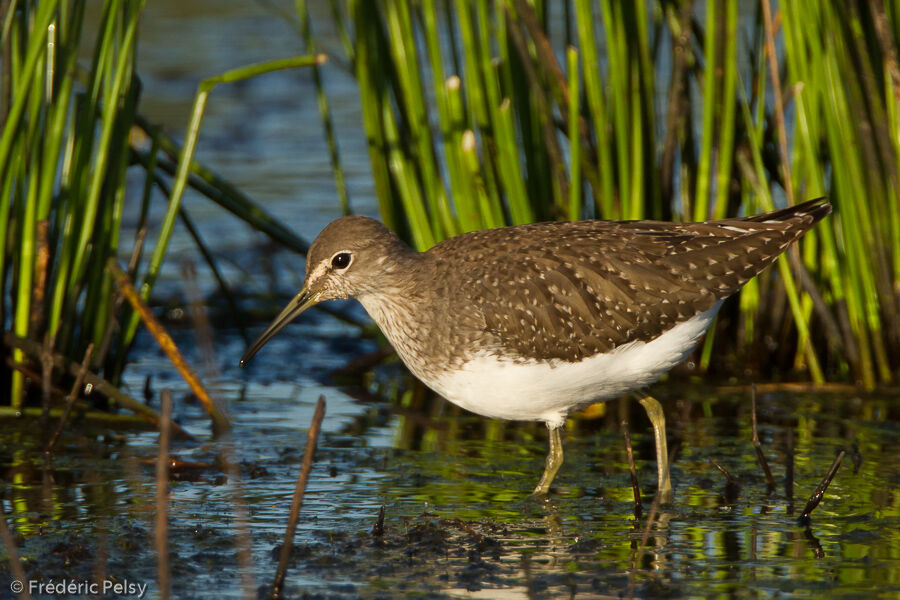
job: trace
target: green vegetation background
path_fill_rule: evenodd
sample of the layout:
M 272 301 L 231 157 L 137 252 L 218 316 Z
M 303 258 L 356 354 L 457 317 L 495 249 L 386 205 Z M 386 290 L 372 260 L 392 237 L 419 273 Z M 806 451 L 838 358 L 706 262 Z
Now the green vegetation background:
M 900 368 L 900 132 L 899 1 L 874 0 L 840 3 L 806 1 L 741 5 L 735 0 L 538 1 L 488 0 L 417 2 L 352 0 L 330 3 L 342 50 L 324 60 L 304 0 L 297 0 L 292 19 L 309 55 L 237 69 L 202 82 L 182 146 L 140 116 L 138 75 L 134 70 L 141 0 L 106 0 L 96 40 L 83 40 L 85 0 L 0 0 L 0 124 L 0 316 L 8 362 L 0 381 L 15 408 L 23 406 L 26 379 L 64 382 L 91 347 L 90 369 L 116 384 L 141 321 L 120 299 L 106 260 L 130 252 L 129 274 L 145 300 L 150 297 L 175 221 L 185 223 L 229 298 L 227 285 L 179 203 L 186 186 L 192 187 L 285 246 L 302 253 L 306 244 L 235 187 L 192 159 L 206 103 L 214 86 L 284 68 L 312 68 L 341 209 L 351 211 L 321 71 L 348 64 L 357 80 L 376 193 L 383 220 L 421 250 L 458 232 L 538 220 L 579 218 L 701 220 L 756 212 L 827 195 L 836 211 L 773 269 L 748 284 L 731 310 L 724 312 L 702 348 L 698 368 L 736 374 L 749 367 L 768 377 L 854 382 L 869 388 L 893 382 Z M 145 172 L 137 240 L 120 239 L 128 168 Z M 149 196 L 158 187 L 170 200 L 159 231 L 146 227 Z M 78 63 L 79 47 L 94 47 L 91 64 Z M 142 250 L 145 236 L 156 239 L 149 257 Z

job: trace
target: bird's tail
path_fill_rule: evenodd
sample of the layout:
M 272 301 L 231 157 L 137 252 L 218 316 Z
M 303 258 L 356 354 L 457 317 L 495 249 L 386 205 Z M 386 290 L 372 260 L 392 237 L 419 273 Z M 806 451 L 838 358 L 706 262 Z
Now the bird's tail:
M 759 222 L 778 222 L 791 221 L 799 219 L 804 220 L 809 220 L 807 229 L 832 212 L 832 208 L 826 197 L 821 197 L 816 199 L 807 201 L 787 208 L 767 213 L 760 214 L 745 218 L 744 221 Z

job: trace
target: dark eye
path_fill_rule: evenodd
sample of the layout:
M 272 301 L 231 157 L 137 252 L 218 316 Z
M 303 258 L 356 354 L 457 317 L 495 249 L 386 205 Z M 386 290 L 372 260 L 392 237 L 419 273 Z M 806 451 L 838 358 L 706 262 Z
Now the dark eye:
M 334 255 L 331 262 L 333 268 L 338 269 L 344 269 L 348 267 L 351 261 L 351 254 L 348 252 L 341 252 Z

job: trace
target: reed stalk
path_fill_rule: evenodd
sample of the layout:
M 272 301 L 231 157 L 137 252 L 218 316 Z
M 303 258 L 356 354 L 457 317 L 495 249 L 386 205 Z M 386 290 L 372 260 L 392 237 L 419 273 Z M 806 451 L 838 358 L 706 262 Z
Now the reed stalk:
M 618 3 L 610 0 L 573 0 L 561 6 L 515 0 L 454 0 L 442 13 L 433 4 L 352 1 L 348 15 L 334 11 L 339 31 L 355 32 L 354 61 L 379 204 L 385 222 L 422 249 L 455 232 L 542 219 L 595 217 L 699 220 L 752 213 L 827 194 L 836 210 L 801 242 L 799 251 L 773 272 L 746 285 L 738 302 L 738 319 L 721 319 L 702 348 L 700 368 L 722 368 L 733 350 L 772 365 L 772 353 L 759 354 L 761 332 L 774 331 L 785 359 L 773 368 L 819 381 L 848 378 L 867 387 L 893 381 L 900 368 L 900 141 L 900 69 L 897 65 L 898 3 L 894 1 L 851 3 L 851 10 L 809 1 L 746 8 L 735 0 Z M 658 90 L 668 90 L 665 112 L 658 110 Z
M 324 55 L 315 55 L 289 58 L 252 65 L 231 70 L 219 75 L 205 79 L 200 83 L 194 100 L 190 118 L 173 183 L 166 212 L 160 227 L 159 235 L 142 282 L 139 289 L 140 300 L 147 301 L 160 270 L 181 204 L 181 200 L 189 182 L 189 178 L 193 167 L 193 158 L 207 101 L 213 89 L 220 84 L 232 83 L 279 70 L 301 67 L 308 67 L 322 63 L 325 59 Z M 122 343 L 124 347 L 128 347 L 133 339 L 141 318 L 137 311 L 133 311 L 124 328 Z
M 0 377 L 14 411 L 23 412 L 26 402 L 26 373 L 44 373 L 34 383 L 45 390 L 64 388 L 50 380 L 74 377 L 65 366 L 80 360 L 89 346 L 97 348 L 89 366 L 90 377 L 102 382 L 107 396 L 124 407 L 141 412 L 132 400 L 115 388 L 139 323 L 137 312 L 126 313 L 123 330 L 116 325 L 122 305 L 106 262 L 120 256 L 122 243 L 133 246 L 128 277 L 140 276 L 140 298 L 147 300 L 160 268 L 177 215 L 191 225 L 179 202 L 188 184 L 272 238 L 301 253 L 309 246 L 240 192 L 192 158 L 206 100 L 214 86 L 283 69 L 321 65 L 322 55 L 289 58 L 234 70 L 202 81 L 183 148 L 138 116 L 138 82 L 135 70 L 138 24 L 145 0 L 105 0 L 94 40 L 83 40 L 86 0 L 25 0 L 1 3 L 0 76 L 0 307 L 10 368 Z M 133 156 L 145 171 L 136 240 L 123 240 L 120 235 L 126 196 L 126 174 Z M 141 256 L 153 186 L 166 189 L 165 176 L 173 177 L 166 214 L 149 258 Z M 150 150 L 132 147 L 131 134 L 140 127 L 150 135 Z M 198 235 L 194 237 L 214 273 L 218 272 Z M 87 43 L 92 50 L 84 64 L 77 62 Z M 53 351 L 26 352 L 35 346 Z
M 134 72 L 137 24 L 143 1 L 105 3 L 88 76 L 82 77 L 76 63 L 85 13 L 84 0 L 59 0 L 47 2 L 11 2 L 4 18 L 2 52 L 10 68 L 2 94 L 8 107 L 0 137 L 0 180 L 2 184 L 0 235 L 3 250 L 0 265 L 3 287 L 3 314 L 12 316 L 11 332 L 20 338 L 43 339 L 45 332 L 66 356 L 81 356 L 89 343 L 98 343 L 111 307 L 111 281 L 94 259 L 116 253 L 127 161 L 127 138 L 137 99 Z M 12 407 L 22 409 L 24 401 L 24 378 L 18 368 L 12 373 L 10 394 Z M 27 358 L 21 349 L 12 348 L 12 358 L 17 365 Z M 75 311 L 84 311 L 80 319 L 74 318 Z

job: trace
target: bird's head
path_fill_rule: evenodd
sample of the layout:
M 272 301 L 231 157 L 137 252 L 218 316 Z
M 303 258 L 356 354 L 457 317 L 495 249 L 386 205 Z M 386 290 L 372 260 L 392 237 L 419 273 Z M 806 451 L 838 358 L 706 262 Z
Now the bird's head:
M 262 346 L 286 325 L 307 309 L 326 300 L 354 298 L 383 289 L 401 269 L 399 258 L 416 254 L 377 220 L 361 216 L 348 216 L 333 221 L 320 233 L 310 246 L 307 256 L 304 286 L 263 333 L 248 349 L 239 363 L 244 366 Z

